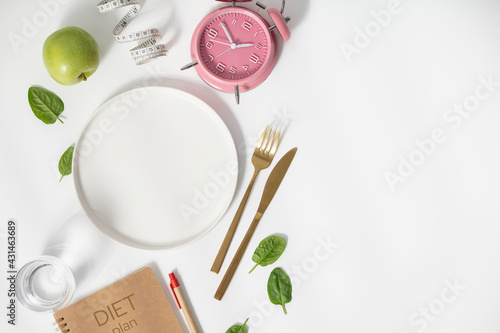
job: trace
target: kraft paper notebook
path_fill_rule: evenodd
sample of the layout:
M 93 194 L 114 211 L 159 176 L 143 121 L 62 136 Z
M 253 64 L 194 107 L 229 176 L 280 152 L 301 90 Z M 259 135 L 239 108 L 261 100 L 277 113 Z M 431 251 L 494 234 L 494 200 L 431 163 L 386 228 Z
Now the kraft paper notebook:
M 54 313 L 55 320 L 61 332 L 80 333 L 149 333 L 153 332 L 176 333 L 183 333 L 179 323 L 152 269 L 145 267 L 97 292 L 69 306 Z

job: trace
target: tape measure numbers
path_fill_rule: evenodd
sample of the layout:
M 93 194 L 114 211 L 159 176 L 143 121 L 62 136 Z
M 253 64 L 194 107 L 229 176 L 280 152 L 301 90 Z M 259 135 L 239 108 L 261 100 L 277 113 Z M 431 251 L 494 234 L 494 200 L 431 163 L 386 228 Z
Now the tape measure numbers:
M 139 12 L 141 7 L 137 0 L 103 0 L 96 5 L 100 13 L 103 14 L 122 7 L 131 6 L 131 7 L 122 19 L 118 23 L 113 30 L 113 34 L 117 42 L 121 43 L 148 39 L 130 50 L 131 55 L 138 66 L 149 61 L 168 54 L 166 44 L 157 44 L 162 38 L 159 29 L 152 28 L 130 33 L 122 33 Z

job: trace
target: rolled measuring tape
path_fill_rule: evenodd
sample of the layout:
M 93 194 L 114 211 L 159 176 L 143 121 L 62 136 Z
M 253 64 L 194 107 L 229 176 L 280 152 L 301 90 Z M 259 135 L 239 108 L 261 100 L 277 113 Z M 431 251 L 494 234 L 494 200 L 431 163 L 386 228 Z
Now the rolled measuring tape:
M 116 40 L 121 43 L 148 39 L 130 50 L 131 55 L 137 65 L 140 65 L 157 58 L 161 56 L 165 56 L 169 53 L 165 44 L 157 44 L 162 38 L 159 29 L 152 28 L 130 33 L 121 34 L 124 30 L 137 15 L 139 13 L 141 6 L 137 0 L 103 0 L 96 5 L 100 13 L 103 14 L 122 7 L 131 6 L 129 10 L 125 15 L 118 23 L 113 30 L 113 34 Z

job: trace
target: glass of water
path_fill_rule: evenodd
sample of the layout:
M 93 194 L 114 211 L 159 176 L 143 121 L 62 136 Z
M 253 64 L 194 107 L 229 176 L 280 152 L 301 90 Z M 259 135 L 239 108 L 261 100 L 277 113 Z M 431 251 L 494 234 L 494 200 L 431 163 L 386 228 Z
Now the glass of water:
M 63 261 L 57 257 L 45 255 L 35 259 L 24 265 L 18 272 L 16 280 L 16 291 L 17 297 L 21 304 L 34 311 L 40 312 L 44 312 L 61 308 L 67 305 L 72 298 L 76 287 L 75 279 L 71 268 Z

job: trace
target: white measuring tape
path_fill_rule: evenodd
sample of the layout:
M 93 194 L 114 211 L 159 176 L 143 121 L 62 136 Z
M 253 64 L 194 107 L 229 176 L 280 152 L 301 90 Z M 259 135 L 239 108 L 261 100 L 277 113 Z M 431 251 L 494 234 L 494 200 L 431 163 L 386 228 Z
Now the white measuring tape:
M 138 66 L 149 61 L 168 54 L 167 48 L 165 44 L 157 44 L 161 39 L 162 37 L 159 30 L 155 28 L 147 29 L 137 32 L 121 34 L 122 32 L 137 15 L 139 13 L 141 6 L 137 0 L 103 0 L 97 4 L 98 11 L 103 14 L 121 7 L 132 6 L 131 8 L 119 22 L 113 30 L 113 34 L 118 42 L 123 43 L 147 38 L 148 39 L 129 51 Z

